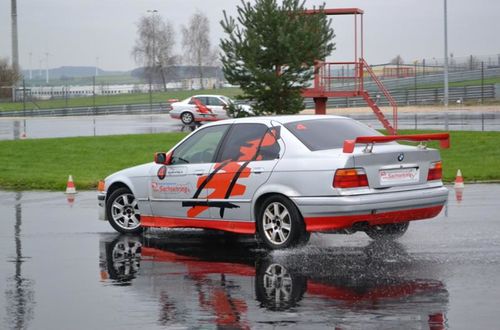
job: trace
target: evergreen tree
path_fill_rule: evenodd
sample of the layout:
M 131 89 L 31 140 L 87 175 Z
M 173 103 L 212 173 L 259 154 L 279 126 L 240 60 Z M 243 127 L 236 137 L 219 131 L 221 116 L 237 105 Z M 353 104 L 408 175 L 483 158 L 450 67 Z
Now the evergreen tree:
M 324 6 L 320 7 L 317 14 L 311 15 L 304 14 L 304 0 L 282 0 L 281 5 L 275 0 L 256 0 L 253 4 L 242 0 L 241 5 L 237 6 L 238 18 L 229 17 L 224 10 L 224 19 L 220 22 L 226 34 L 226 38 L 221 40 L 221 60 L 226 79 L 232 84 L 240 85 L 246 96 L 255 102 L 254 111 L 256 115 L 296 113 L 303 109 L 303 99 L 300 91 L 309 84 L 313 77 L 315 60 L 327 58 L 336 45 L 332 42 L 335 33 L 331 27 L 331 22 L 322 11 Z

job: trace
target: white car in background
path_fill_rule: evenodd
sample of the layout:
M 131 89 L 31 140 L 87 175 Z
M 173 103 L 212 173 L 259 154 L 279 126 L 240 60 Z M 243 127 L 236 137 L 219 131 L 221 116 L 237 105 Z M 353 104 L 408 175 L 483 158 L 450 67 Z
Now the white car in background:
M 229 118 L 227 111 L 230 105 L 236 103 L 231 99 L 222 95 L 195 95 L 178 102 L 171 103 L 170 108 L 170 116 L 175 119 L 180 119 L 184 125 L 189 125 L 198 122 L 211 121 L 215 121 Z M 247 105 L 238 105 L 244 112 L 252 112 L 251 106 Z M 200 107 L 196 105 L 196 99 L 208 109 L 200 109 Z

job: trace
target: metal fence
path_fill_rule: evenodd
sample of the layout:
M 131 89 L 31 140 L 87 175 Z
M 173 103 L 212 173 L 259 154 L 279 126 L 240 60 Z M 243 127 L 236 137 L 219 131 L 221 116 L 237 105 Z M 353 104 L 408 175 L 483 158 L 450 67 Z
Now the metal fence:
M 428 85 L 433 84 L 442 84 L 444 80 L 443 72 L 436 74 L 418 74 L 415 76 L 402 78 L 382 79 L 384 86 L 391 91 L 404 88 L 411 88 Z M 500 68 L 491 68 L 482 70 L 478 69 L 466 71 L 452 72 L 449 73 L 449 83 L 466 81 L 486 79 L 500 77 Z M 369 80 L 368 77 L 365 77 L 364 88 L 369 91 L 374 91 L 378 89 L 375 83 Z
M 167 113 L 167 107 L 169 103 L 155 103 L 151 104 L 140 104 L 118 105 L 108 105 L 92 107 L 73 107 L 53 109 L 30 109 L 14 111 L 0 111 L 0 117 L 50 117 L 73 116 L 90 116 L 111 115 L 120 114 L 124 115 L 139 114 L 152 114 Z
M 121 114 L 154 114 L 167 113 L 169 103 L 155 103 L 150 104 L 108 105 L 93 107 L 73 107 L 54 109 L 30 109 L 14 111 L 0 111 L 0 117 L 28 117 L 37 116 L 44 117 L 51 116 L 55 117 L 62 116 L 87 116 Z M 399 105 L 421 105 L 438 104 L 442 102 L 444 92 L 442 88 L 435 88 L 431 89 L 422 89 L 392 90 L 391 94 Z M 451 102 L 477 101 L 479 103 L 483 100 L 500 98 L 500 89 L 494 85 L 486 85 L 482 86 L 475 86 L 453 87 L 449 88 L 449 98 Z M 355 98 L 329 98 L 327 105 L 330 108 L 342 108 L 366 106 L 366 102 L 360 97 Z M 381 95 L 373 93 L 372 98 L 376 101 L 379 106 L 389 106 L 388 101 Z M 304 104 L 306 109 L 314 109 L 314 103 L 312 99 L 305 99 Z
M 432 88 L 430 89 L 402 89 L 389 90 L 392 96 L 400 106 L 409 105 L 422 105 L 441 104 L 445 93 L 443 88 Z M 495 95 L 500 91 L 495 89 L 495 85 L 489 85 L 479 86 L 449 87 L 449 97 L 450 103 L 455 102 L 460 104 L 465 101 L 476 101 L 480 104 L 483 100 L 498 98 L 500 95 Z M 328 98 L 327 107 L 332 108 L 341 108 L 366 106 L 366 103 L 362 97 L 357 97 L 353 98 Z M 388 106 L 390 102 L 380 93 L 372 93 L 371 96 L 379 106 Z M 312 99 L 305 99 L 305 105 L 306 109 L 314 109 L 314 103 Z
M 92 116 L 68 117 L 42 117 L 8 118 L 0 119 L 0 140 L 8 140 L 26 138 L 31 139 L 57 137 L 86 136 L 98 136 L 124 134 L 149 134 L 153 133 L 182 131 L 189 132 L 192 127 L 181 125 L 180 121 L 171 119 L 165 114 L 149 114 L 147 115 Z M 471 131 L 500 131 L 500 112 L 487 112 L 481 113 L 455 110 L 451 112 L 415 113 L 399 113 L 398 129 L 466 130 Z M 370 113 L 363 114 L 352 114 L 347 116 L 360 121 L 377 129 L 382 129 L 380 122 Z
M 500 112 L 472 112 L 465 110 L 455 110 L 452 112 L 440 112 L 418 113 L 398 113 L 398 129 L 405 129 L 420 130 L 423 129 L 441 130 L 486 131 L 500 131 Z M 357 115 L 343 115 L 362 122 L 375 128 L 379 129 L 383 128 L 378 120 L 371 114 L 361 114 Z

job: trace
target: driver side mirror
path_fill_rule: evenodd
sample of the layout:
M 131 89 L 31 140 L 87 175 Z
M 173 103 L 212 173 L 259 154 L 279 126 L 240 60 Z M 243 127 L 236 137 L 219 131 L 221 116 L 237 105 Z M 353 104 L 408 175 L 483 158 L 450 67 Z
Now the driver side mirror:
M 158 152 L 156 152 L 154 158 L 154 162 L 157 164 L 164 165 L 168 165 L 171 163 L 172 157 L 172 153 Z

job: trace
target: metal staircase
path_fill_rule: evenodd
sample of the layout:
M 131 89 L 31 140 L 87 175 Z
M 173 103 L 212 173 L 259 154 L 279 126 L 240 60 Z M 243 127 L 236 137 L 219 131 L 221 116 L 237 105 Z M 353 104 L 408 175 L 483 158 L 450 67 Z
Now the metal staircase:
M 387 131 L 392 135 L 396 135 L 396 130 L 390 123 L 383 113 L 377 105 L 376 102 L 373 101 L 368 92 L 364 91 L 362 94 L 363 98 L 373 111 L 375 115 L 382 124 Z
M 397 104 L 394 99 L 364 59 L 363 32 L 363 17 L 364 11 L 358 8 L 334 8 L 318 10 L 319 9 L 306 10 L 305 14 L 312 15 L 322 12 L 327 15 L 351 15 L 354 19 L 354 60 L 341 62 L 326 62 L 324 60 L 316 60 L 314 68 L 315 73 L 314 76 L 313 86 L 302 91 L 302 96 L 313 99 L 315 103 L 315 114 L 326 114 L 327 102 L 328 98 L 352 98 L 362 96 L 375 115 L 389 134 L 396 135 L 397 131 Z M 365 71 L 368 73 L 373 81 L 392 107 L 393 111 L 391 124 L 379 107 L 364 88 L 364 83 Z M 358 47 L 361 55 L 358 57 Z
M 368 72 L 373 81 L 375 82 L 379 89 L 386 98 L 390 104 L 393 110 L 393 125 L 391 125 L 389 121 L 377 105 L 375 101 L 370 97 L 369 93 L 365 90 L 362 91 L 362 95 L 364 99 L 371 108 L 379 120 L 387 131 L 392 135 L 396 135 L 397 131 L 397 104 L 396 102 L 389 92 L 375 74 L 371 68 L 364 59 L 359 59 L 367 73 Z

